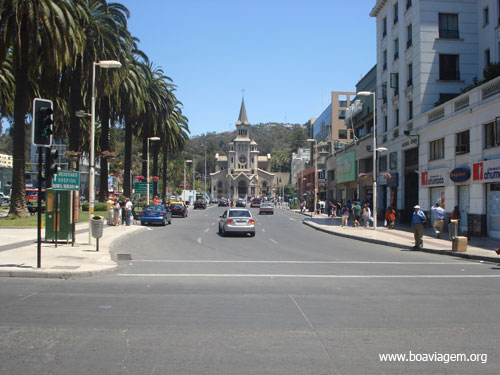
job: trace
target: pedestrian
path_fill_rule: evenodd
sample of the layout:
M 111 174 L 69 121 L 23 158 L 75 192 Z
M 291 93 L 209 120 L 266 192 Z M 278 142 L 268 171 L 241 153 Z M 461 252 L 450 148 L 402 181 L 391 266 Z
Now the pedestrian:
M 436 203 L 431 209 L 431 210 L 434 215 L 434 220 L 433 227 L 435 231 L 436 235 L 437 238 L 441 238 L 441 234 L 443 231 L 445 218 L 446 216 L 445 210 L 441 207 L 439 203 Z
M 305 204 L 303 200 L 300 204 L 300 212 L 303 213 L 304 213 L 305 208 Z
M 159 200 L 158 196 L 154 196 L 153 201 L 153 203 L 156 204 L 154 205 L 159 204 Z
M 129 226 L 130 226 L 132 210 L 133 205 L 129 198 L 126 198 L 125 210 L 126 214 L 126 225 Z
M 108 215 L 108 225 L 114 225 L 114 213 L 113 211 L 114 201 L 111 195 L 109 195 L 108 198 L 107 202 L 106 200 L 106 204 Z
M 415 241 L 415 245 L 412 249 L 419 249 L 423 247 L 423 241 L 422 239 L 423 235 L 424 225 L 426 221 L 426 217 L 419 205 L 414 205 L 414 212 L 412 218 L 412 224 L 414 235 Z
M 117 197 L 115 199 L 113 207 L 114 221 L 114 226 L 118 226 L 119 224 L 119 220 L 121 207 L 120 206 L 120 202 Z
M 342 205 L 340 201 L 338 201 L 336 202 L 336 206 L 337 210 L 336 211 L 338 216 L 341 216 L 341 213 Z
M 386 211 L 385 215 L 385 219 L 387 223 L 387 228 L 390 229 L 394 229 L 395 225 L 395 210 L 391 207 L 393 206 L 389 206 Z
M 355 204 L 356 205 L 352 206 L 353 219 L 353 223 L 354 227 L 359 227 L 360 224 L 361 214 L 362 209 L 358 202 L 354 202 Z M 349 205 L 348 206 L 349 208 Z
M 367 204 L 365 203 L 362 210 L 362 218 L 363 220 L 364 226 L 366 229 L 369 225 L 371 218 L 371 211 Z
M 123 196 L 120 202 L 121 214 L 121 223 L 122 225 L 126 224 L 126 212 L 125 208 L 126 202 L 126 198 L 124 197 Z
M 347 227 L 348 225 L 348 220 L 350 215 L 350 211 L 346 204 L 344 204 L 341 209 L 342 221 L 341 227 Z

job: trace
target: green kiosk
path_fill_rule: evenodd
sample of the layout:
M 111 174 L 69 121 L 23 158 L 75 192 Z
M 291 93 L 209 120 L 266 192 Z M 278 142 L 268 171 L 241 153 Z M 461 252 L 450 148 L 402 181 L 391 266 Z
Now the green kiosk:
M 73 191 L 79 191 L 80 185 L 79 172 L 71 171 L 59 171 L 54 177 L 52 183 L 52 188 L 46 190 L 45 236 L 45 240 L 55 242 L 57 247 L 57 241 L 64 241 L 74 240 L 74 229 L 75 219 L 73 216 Z

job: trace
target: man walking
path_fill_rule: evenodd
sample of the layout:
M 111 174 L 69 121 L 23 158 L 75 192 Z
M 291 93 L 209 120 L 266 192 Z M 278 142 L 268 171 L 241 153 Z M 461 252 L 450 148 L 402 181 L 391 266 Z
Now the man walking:
M 431 208 L 432 212 L 434 215 L 434 220 L 433 227 L 436 233 L 436 238 L 441 238 L 441 234 L 443 230 L 444 227 L 445 217 L 446 216 L 445 211 L 440 205 L 441 204 L 437 203 Z
M 412 225 L 414 233 L 415 245 L 412 249 L 419 249 L 423 247 L 423 242 L 422 238 L 423 236 L 424 224 L 426 221 L 426 217 L 422 210 L 421 210 L 419 205 L 414 205 L 414 212 L 412 218 Z
M 129 226 L 130 226 L 131 220 L 132 209 L 133 205 L 129 198 L 126 198 L 125 210 L 126 214 L 126 225 Z
M 359 227 L 360 223 L 361 213 L 362 209 L 358 202 L 354 202 L 355 204 L 356 205 L 352 206 L 353 218 L 354 227 Z

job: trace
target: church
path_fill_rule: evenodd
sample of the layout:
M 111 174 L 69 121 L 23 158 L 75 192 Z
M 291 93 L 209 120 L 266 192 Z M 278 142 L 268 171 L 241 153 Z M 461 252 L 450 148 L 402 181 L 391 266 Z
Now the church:
M 270 173 L 271 163 L 271 155 L 260 156 L 257 143 L 251 139 L 250 131 L 252 126 L 248 121 L 245 106 L 243 98 L 238 120 L 236 123 L 236 138 L 227 145 L 228 155 L 220 155 L 218 152 L 215 156 L 216 171 L 210 174 L 211 184 L 211 196 L 216 198 L 237 199 L 243 199 L 247 200 L 253 197 L 272 197 L 275 180 L 275 175 Z

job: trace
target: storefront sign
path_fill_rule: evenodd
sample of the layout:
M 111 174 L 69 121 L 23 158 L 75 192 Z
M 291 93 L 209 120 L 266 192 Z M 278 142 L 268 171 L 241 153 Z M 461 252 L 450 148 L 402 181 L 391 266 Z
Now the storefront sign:
M 353 151 L 337 157 L 336 166 L 337 171 L 336 172 L 336 182 L 341 183 L 353 181 L 357 181 L 357 169 L 355 152 Z
M 463 182 L 467 181 L 470 177 L 471 176 L 471 172 L 469 168 L 465 167 L 466 168 L 456 168 L 450 172 L 450 179 L 455 182 Z
M 492 160 L 484 161 L 477 163 L 473 163 L 473 181 L 481 183 L 496 182 L 500 182 L 500 159 L 495 159 L 497 160 Z
M 421 184 L 423 187 L 427 187 L 444 186 L 446 182 L 446 170 L 445 168 L 441 168 L 439 169 L 432 170 L 426 171 L 421 173 Z

